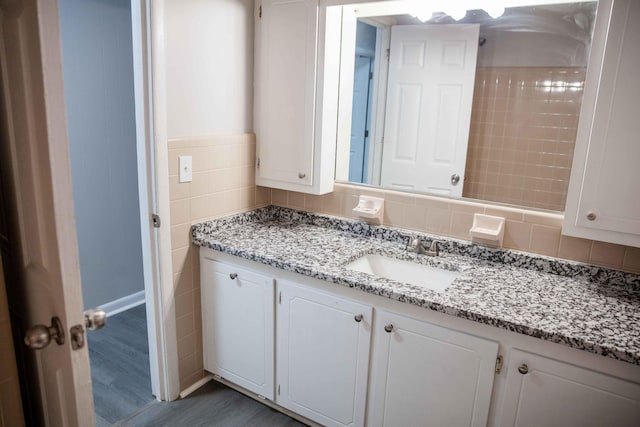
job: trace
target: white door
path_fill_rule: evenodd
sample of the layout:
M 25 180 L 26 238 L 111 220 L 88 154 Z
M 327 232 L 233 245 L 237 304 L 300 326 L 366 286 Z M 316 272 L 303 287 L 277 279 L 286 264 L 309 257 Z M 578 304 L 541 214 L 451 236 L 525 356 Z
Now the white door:
M 460 197 L 463 186 L 475 76 L 479 31 L 479 24 L 455 24 L 451 25 L 420 25 L 396 26 L 392 28 L 384 141 L 380 184 L 386 187 Z
M 22 329 L 38 324 L 51 326 L 53 316 L 60 319 L 65 339 L 61 345 L 53 341 L 43 350 L 33 350 L 33 372 L 37 372 L 37 389 L 43 424 L 55 426 L 88 426 L 94 423 L 91 380 L 87 347 L 72 350 L 70 328 L 84 323 L 80 276 L 67 141 L 61 58 L 60 35 L 57 2 L 48 0 L 21 0 L 10 2 L 0 2 L 0 71 L 2 75 L 2 119 L 6 127 L 2 125 L 3 167 L 9 168 L 11 194 L 7 194 L 16 246 L 12 250 L 19 280 L 9 285 L 20 289 L 22 304 L 11 307 L 19 314 Z
M 279 281 L 278 286 L 279 298 L 277 322 L 277 392 L 276 401 L 280 405 L 326 426 L 363 426 L 364 422 L 369 359 L 372 307 Z
M 611 426 L 622 427 L 640 426 L 640 384 L 633 383 L 586 369 L 519 350 L 513 350 L 507 370 L 507 379 L 504 394 L 505 398 L 500 425 L 524 427 L 529 426 Z
M 485 426 L 487 422 L 493 385 L 496 358 L 498 351 L 498 343 L 417 320 L 386 312 L 379 312 L 375 334 L 375 360 L 372 370 L 373 379 L 371 393 L 370 424 L 374 426 Z
M 275 286 L 273 278 L 255 273 L 236 266 L 215 261 L 201 257 L 201 264 L 203 339 L 204 365 L 205 369 L 270 400 L 274 399 L 274 348 L 275 334 L 274 301 Z

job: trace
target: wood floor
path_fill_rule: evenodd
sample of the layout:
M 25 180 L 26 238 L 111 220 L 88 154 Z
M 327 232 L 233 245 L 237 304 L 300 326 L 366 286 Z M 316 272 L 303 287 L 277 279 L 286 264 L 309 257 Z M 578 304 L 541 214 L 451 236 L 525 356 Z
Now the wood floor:
M 305 426 L 299 422 L 215 381 L 211 381 L 184 399 L 171 402 L 154 402 L 129 418 L 116 425 L 120 427 L 200 427 L 204 426 L 237 427 L 251 426 L 258 427 L 292 427 Z
M 212 381 L 184 399 L 171 402 L 157 402 L 151 393 L 145 304 L 108 318 L 106 327 L 98 331 L 88 331 L 88 337 L 96 417 L 96 425 L 99 427 L 115 425 L 120 426 L 151 426 L 184 427 L 211 426 L 232 427 L 249 426 L 272 427 L 296 427 L 305 425 L 219 383 Z
M 94 401 L 96 417 L 96 425 L 100 427 L 111 425 L 125 418 L 154 400 L 151 391 L 145 305 L 140 305 L 119 314 L 109 317 L 104 328 L 98 331 L 87 331 L 92 377 Z

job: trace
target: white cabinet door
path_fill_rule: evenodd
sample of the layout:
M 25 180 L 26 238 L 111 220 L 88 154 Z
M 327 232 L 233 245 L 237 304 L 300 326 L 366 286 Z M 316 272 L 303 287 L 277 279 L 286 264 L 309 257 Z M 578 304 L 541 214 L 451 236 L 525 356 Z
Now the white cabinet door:
M 372 374 L 370 426 L 486 426 L 493 385 L 498 343 L 395 314 L 381 311 L 376 322 L 374 360 Z
M 278 309 L 277 368 L 278 394 L 275 401 L 284 407 L 326 426 L 364 426 L 372 312 L 372 307 L 326 294 L 317 292 L 281 280 L 278 285 L 279 299 Z
M 340 45 L 340 31 L 324 31 L 326 22 L 340 23 L 340 15 L 334 16 L 336 11 L 319 10 L 318 0 L 257 0 L 255 51 L 255 105 L 254 124 L 257 146 L 256 181 L 258 185 L 313 194 L 325 194 L 333 190 L 337 117 L 338 67 L 335 62 Z
M 640 41 L 640 2 L 629 0 L 615 0 L 612 7 L 610 1 L 599 1 L 592 52 L 590 56 L 588 71 L 567 201 L 563 234 L 640 247 L 640 195 L 637 188 L 640 178 L 640 144 L 638 140 L 640 125 L 637 114 L 640 107 L 640 86 L 637 78 L 640 67 L 640 56 L 638 52 Z
M 231 265 L 203 258 L 201 260 L 201 273 L 204 367 L 205 369 L 253 392 L 273 400 L 274 392 L 274 279 Z
M 507 370 L 507 381 L 504 393 L 505 397 L 500 424 L 505 427 L 517 426 L 521 427 L 530 426 L 614 426 L 619 427 L 640 425 L 640 385 L 572 365 L 514 349 Z
M 318 0 L 262 0 L 257 30 L 259 47 L 258 80 L 257 90 L 259 99 L 257 108 L 256 127 L 259 163 L 257 171 L 257 183 L 262 184 L 263 180 L 306 185 L 313 185 L 313 165 L 317 36 L 318 22 Z

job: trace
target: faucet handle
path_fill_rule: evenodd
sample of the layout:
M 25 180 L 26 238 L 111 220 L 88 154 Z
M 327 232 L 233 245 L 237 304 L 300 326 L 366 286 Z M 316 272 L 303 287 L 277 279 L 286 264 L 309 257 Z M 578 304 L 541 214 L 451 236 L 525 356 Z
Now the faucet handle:
M 405 234 L 398 232 L 398 235 L 406 242 L 405 245 L 405 250 L 407 250 L 409 246 L 409 244 L 413 241 L 413 237 L 409 234 Z
M 435 240 L 432 240 L 430 246 L 429 251 L 435 254 L 435 255 L 439 255 L 439 248 L 438 244 L 441 243 L 442 243 L 442 241 L 433 239 Z

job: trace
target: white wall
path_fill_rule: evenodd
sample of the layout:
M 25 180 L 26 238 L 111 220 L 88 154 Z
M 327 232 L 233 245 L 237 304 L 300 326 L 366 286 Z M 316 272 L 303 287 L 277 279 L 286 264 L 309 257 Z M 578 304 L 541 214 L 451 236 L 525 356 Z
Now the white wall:
M 253 0 L 167 0 L 165 8 L 165 36 L 167 100 L 167 125 L 169 138 L 247 132 L 253 131 L 253 119 Z
M 91 308 L 143 290 L 143 279 L 137 174 L 130 0 L 60 0 L 60 7 L 66 106 L 76 219 L 85 308 Z
M 487 39 L 484 45 L 478 47 L 477 67 L 586 67 L 587 63 L 589 46 L 585 42 L 563 34 L 560 30 L 555 34 L 550 34 L 542 32 L 529 32 L 481 30 L 480 36 Z

